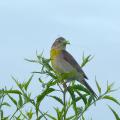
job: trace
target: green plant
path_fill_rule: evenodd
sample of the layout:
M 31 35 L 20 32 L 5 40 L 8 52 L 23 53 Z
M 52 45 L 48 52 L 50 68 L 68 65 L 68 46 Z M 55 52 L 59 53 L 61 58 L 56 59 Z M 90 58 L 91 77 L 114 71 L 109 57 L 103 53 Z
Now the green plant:
M 74 81 L 73 81 L 67 84 L 69 85 L 64 84 L 64 79 L 70 74 L 62 74 L 62 75 L 55 72 L 52 68 L 50 64 L 50 59 L 48 59 L 44 58 L 42 54 L 38 55 L 37 53 L 37 57 L 35 60 L 31 60 L 27 59 L 26 60 L 30 62 L 36 63 L 41 66 L 41 70 L 32 72 L 32 74 L 28 80 L 21 83 L 13 77 L 12 78 L 15 82 L 18 88 L 19 89 L 12 89 L 14 88 L 9 89 L 5 88 L 0 90 L 0 119 L 3 120 L 33 120 L 31 119 L 42 120 L 85 120 L 85 113 L 91 106 L 97 104 L 95 103 L 101 100 L 105 100 L 105 99 L 113 102 L 120 106 L 120 102 L 115 98 L 111 96 L 111 92 L 113 92 L 117 90 L 113 89 L 113 84 L 107 84 L 105 92 L 101 91 L 101 87 L 97 81 L 98 80 L 95 80 L 97 89 L 99 94 L 97 98 L 94 98 L 86 88 L 80 84 Z M 30 85 L 32 79 L 35 74 L 39 74 L 39 82 L 42 86 L 42 91 L 35 97 L 32 96 L 33 93 L 34 95 L 34 91 L 30 92 L 29 91 L 28 89 Z M 53 106 L 53 108 L 56 113 L 56 115 L 52 114 L 50 114 L 48 110 L 44 111 L 41 109 L 42 103 L 46 97 L 50 98 L 54 101 L 58 102 L 59 106 Z M 13 107 L 13 106 L 17 109 L 11 115 L 5 116 L 4 112 L 6 107 Z M 92 59 L 91 55 L 90 55 L 86 57 L 83 55 L 83 61 L 81 65 L 83 67 Z M 109 106 L 110 109 L 113 113 L 116 119 L 116 120 L 120 120 L 120 118 L 116 112 L 113 108 Z M 41 75 L 44 76 L 48 76 L 48 81 L 40 79 Z M 13 103 L 11 104 L 5 100 L 7 99 L 6 98 Z M 69 115 L 69 111 L 72 111 L 70 110 L 74 111 L 73 113 Z M 30 110 L 25 111 L 26 106 Z

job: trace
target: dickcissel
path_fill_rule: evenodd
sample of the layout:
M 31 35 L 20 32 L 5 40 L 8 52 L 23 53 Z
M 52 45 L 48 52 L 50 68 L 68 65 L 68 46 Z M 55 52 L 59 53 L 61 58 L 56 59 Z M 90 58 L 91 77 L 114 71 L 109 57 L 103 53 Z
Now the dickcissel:
M 50 55 L 51 59 L 51 63 L 54 70 L 59 73 L 62 74 L 67 73 L 71 73 L 67 76 L 66 80 L 67 78 L 67 81 L 76 80 L 80 82 L 82 84 L 89 90 L 92 95 L 96 96 L 96 94 L 89 85 L 86 81 L 85 79 L 89 79 L 87 77 L 80 66 L 76 61 L 71 54 L 66 51 L 66 45 L 69 44 L 70 44 L 67 40 L 62 37 L 60 37 L 56 39 L 51 48 Z

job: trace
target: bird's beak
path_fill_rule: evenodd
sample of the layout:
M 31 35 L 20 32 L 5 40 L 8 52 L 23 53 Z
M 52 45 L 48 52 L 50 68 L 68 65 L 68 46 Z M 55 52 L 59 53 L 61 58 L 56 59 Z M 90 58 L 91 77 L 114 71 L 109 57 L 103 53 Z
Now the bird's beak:
M 65 45 L 70 44 L 70 42 L 66 40 L 64 43 Z

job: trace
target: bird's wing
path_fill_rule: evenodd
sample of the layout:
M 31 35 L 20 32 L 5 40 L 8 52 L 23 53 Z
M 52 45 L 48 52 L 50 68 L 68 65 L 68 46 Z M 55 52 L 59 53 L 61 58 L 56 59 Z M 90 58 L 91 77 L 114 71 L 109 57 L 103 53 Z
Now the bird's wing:
M 70 65 L 74 68 L 84 76 L 84 78 L 88 79 L 84 72 L 83 71 L 80 66 L 73 57 L 72 55 L 65 50 L 62 50 L 62 56 L 64 60 L 65 60 L 70 64 L 72 64 Z

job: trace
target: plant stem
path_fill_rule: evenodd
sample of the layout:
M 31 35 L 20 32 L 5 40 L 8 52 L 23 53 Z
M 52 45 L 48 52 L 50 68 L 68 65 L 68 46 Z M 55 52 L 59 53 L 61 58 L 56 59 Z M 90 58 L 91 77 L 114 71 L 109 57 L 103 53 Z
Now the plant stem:
M 36 115 L 37 119 L 36 120 L 40 119 L 39 118 L 38 116 L 38 112 L 46 119 L 44 120 L 48 120 L 47 119 L 44 113 L 41 112 L 39 108 L 37 113 L 37 111 L 36 111 Z M 36 109 L 36 105 L 35 100 L 34 102 L 31 98 L 30 101 L 30 102 L 35 108 Z
M 9 120 L 13 120 L 12 119 L 14 116 L 18 111 L 18 109 L 16 109 L 16 110 L 12 115 Z
M 64 90 L 63 93 L 63 97 L 64 109 L 64 115 L 63 118 L 64 116 L 64 120 L 66 119 L 66 90 Z
M 64 107 L 64 111 L 63 120 L 66 120 L 66 93 L 67 87 L 65 82 L 63 85 L 64 90 L 63 91 L 63 99 Z

